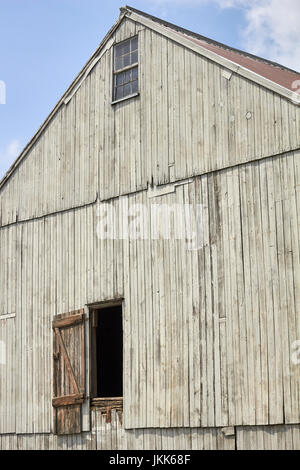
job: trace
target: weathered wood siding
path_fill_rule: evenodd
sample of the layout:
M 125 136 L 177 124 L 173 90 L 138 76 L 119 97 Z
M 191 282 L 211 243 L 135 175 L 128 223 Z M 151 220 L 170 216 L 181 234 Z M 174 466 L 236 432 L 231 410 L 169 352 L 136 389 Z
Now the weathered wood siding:
M 300 450 L 300 425 L 265 426 L 245 427 L 236 427 L 232 435 L 226 435 L 226 429 L 216 428 L 153 429 L 125 430 L 121 423 L 118 415 L 112 410 L 112 423 L 106 423 L 106 418 L 98 411 L 92 411 L 92 432 L 78 435 L 58 436 L 51 434 L 36 434 L 20 435 L 14 434 L 0 435 L 0 450 L 126 450 L 246 450 Z
M 241 428 L 237 428 L 236 441 L 237 445 L 237 449 L 242 450 L 300 450 L 300 425 L 285 425 L 281 426 L 258 426 Z
M 16 429 L 15 427 L 16 413 L 16 376 L 17 366 L 16 362 L 15 327 L 15 318 L 4 319 L 0 317 L 0 434 L 10 433 L 14 433 Z
M 7 270 L 8 281 L 2 284 L 2 298 L 11 298 L 11 291 L 17 293 L 14 306 L 6 307 L 7 312 L 16 311 L 16 333 L 7 349 L 15 354 L 16 392 L 16 433 L 51 432 L 51 367 L 52 339 L 51 320 L 55 314 L 78 309 L 89 303 L 124 297 L 124 367 L 124 424 L 126 428 L 173 427 L 206 427 L 240 425 L 299 423 L 299 366 L 292 364 L 292 343 L 300 337 L 299 300 L 299 218 L 300 152 L 262 160 L 196 178 L 190 183 L 177 187 L 174 193 L 149 200 L 147 191 L 121 198 L 124 205 L 144 204 L 148 212 L 151 204 L 201 204 L 203 211 L 203 245 L 197 250 L 188 250 L 185 240 L 98 240 L 97 231 L 101 202 L 88 207 L 1 229 L 2 268 Z M 10 263 L 10 240 L 15 240 L 18 250 L 17 262 Z M 2 366 L 1 382 L 12 375 L 9 364 L 5 372 Z M 120 199 L 110 201 L 110 207 L 117 207 Z M 150 227 L 150 219 L 146 214 L 145 226 Z
M 112 47 L 105 53 L 67 105 L 62 106 L 0 194 L 1 224 L 5 225 L 18 220 L 26 219 L 93 202 L 99 193 L 100 200 L 146 188 L 148 183 L 161 184 L 214 170 L 300 148 L 300 108 L 268 90 L 235 74 L 228 81 L 222 74 L 224 68 L 154 32 L 129 20 L 125 19 L 114 35 L 114 40 L 119 41 L 138 33 L 139 41 L 140 97 L 112 106 Z

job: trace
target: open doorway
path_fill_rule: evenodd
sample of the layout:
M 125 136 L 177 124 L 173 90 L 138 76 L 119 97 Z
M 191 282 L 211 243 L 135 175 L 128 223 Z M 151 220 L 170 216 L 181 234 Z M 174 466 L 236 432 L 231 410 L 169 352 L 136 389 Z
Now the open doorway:
M 115 305 L 110 305 L 92 310 L 91 323 L 91 394 L 92 398 L 114 398 L 123 396 L 123 338 L 122 315 L 122 303 Z

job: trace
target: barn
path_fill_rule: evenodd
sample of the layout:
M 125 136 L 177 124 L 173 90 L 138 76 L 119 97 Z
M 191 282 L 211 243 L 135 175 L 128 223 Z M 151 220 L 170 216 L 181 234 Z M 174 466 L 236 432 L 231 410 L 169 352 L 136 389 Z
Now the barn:
M 300 254 L 299 231 L 300 190 L 300 74 L 277 64 L 224 45 L 130 7 L 121 7 L 119 18 L 0 183 L 0 449 L 300 449 Z

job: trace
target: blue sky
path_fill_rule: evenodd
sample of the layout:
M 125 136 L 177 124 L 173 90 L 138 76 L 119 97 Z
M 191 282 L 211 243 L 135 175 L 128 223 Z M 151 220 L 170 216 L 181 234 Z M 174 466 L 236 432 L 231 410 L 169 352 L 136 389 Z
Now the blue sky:
M 0 101 L 4 81 L 6 88 L 6 103 L 0 105 L 0 179 L 5 172 L 37 130 L 66 89 L 88 59 L 117 18 L 122 1 L 112 0 L 105 2 L 98 0 L 0 0 Z M 247 0 L 163 0 L 141 1 L 128 0 L 130 5 L 224 43 L 259 54 L 299 70 L 298 61 L 300 57 L 298 35 L 300 16 L 300 0 Z

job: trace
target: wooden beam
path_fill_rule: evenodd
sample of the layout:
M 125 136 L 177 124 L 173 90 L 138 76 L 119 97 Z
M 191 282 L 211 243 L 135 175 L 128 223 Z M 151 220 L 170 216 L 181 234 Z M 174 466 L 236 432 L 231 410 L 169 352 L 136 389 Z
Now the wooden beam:
M 68 327 L 69 326 L 73 326 L 77 324 L 82 323 L 84 320 L 84 315 L 82 312 L 81 314 L 73 315 L 69 317 L 58 320 L 54 320 L 52 323 L 52 325 L 53 329 L 60 328 Z
M 83 403 L 84 399 L 84 394 L 76 394 L 72 395 L 69 395 L 58 397 L 53 398 L 52 403 L 53 407 L 57 407 L 71 405 L 77 405 Z
M 109 407 L 113 409 L 114 408 L 119 408 L 123 406 L 123 397 L 115 397 L 111 398 L 93 398 L 91 402 L 92 406 L 103 408 L 105 408 Z

